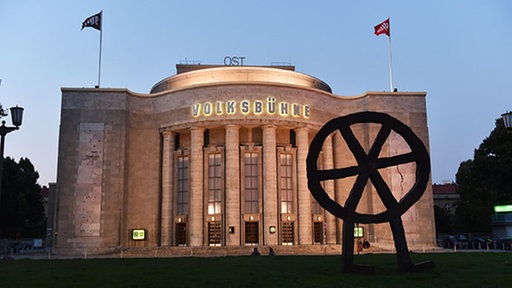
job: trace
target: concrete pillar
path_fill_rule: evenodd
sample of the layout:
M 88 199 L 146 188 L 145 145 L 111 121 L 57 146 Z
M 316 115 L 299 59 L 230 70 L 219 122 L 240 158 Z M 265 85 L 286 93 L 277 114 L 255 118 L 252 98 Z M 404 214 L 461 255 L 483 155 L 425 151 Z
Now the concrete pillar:
M 191 138 L 190 163 L 189 168 L 190 172 L 189 187 L 189 210 L 188 225 L 189 239 L 190 246 L 203 246 L 203 219 L 204 221 L 203 212 L 203 155 L 204 133 L 205 129 L 202 127 L 193 127 L 190 129 L 191 133 Z
M 305 127 L 295 128 L 297 151 L 297 178 L 298 200 L 298 207 L 297 211 L 298 215 L 299 243 L 301 245 L 305 245 L 312 244 L 312 213 L 311 209 L 312 201 L 311 194 L 308 188 L 306 165 L 306 160 L 309 148 L 308 129 Z
M 278 209 L 277 188 L 276 142 L 276 126 L 270 125 L 266 125 L 262 127 L 263 131 L 263 177 L 264 181 L 263 194 L 263 212 L 264 216 L 263 223 L 263 237 L 264 235 L 263 244 L 266 245 L 276 245 L 278 242 L 278 235 L 279 221 Z M 270 227 L 275 227 L 276 232 L 271 234 Z
M 326 244 L 336 244 L 336 217 L 329 212 L 325 210 L 324 219 L 324 224 L 326 236 Z M 326 170 L 334 169 L 333 160 L 332 134 L 324 140 L 322 149 L 323 153 L 323 169 Z M 334 180 L 328 180 L 324 182 L 324 189 L 327 194 L 331 199 L 335 199 Z
M 234 227 L 234 233 L 227 233 L 226 240 L 226 246 L 240 246 L 240 237 L 241 233 L 240 220 L 241 213 L 240 208 L 240 173 L 239 132 L 240 126 L 236 125 L 226 125 L 226 168 L 225 181 L 226 185 L 225 208 L 226 206 L 225 216 L 226 230 L 230 227 Z
M 333 162 L 335 167 L 338 168 L 347 167 L 344 164 L 343 157 L 344 153 L 350 153 L 352 156 L 351 152 L 344 148 L 347 146 L 343 144 L 344 142 L 340 133 L 336 132 L 337 133 L 332 134 L 333 144 Z M 343 206 L 350 190 L 344 191 L 345 186 L 343 181 L 339 180 L 334 181 L 335 193 L 335 201 Z M 343 220 L 337 218 L 336 221 L 336 240 L 338 244 L 342 243 L 343 235 L 342 237 L 343 225 Z
M 162 170 L 162 182 L 161 218 L 161 233 L 160 246 L 169 246 L 173 244 L 172 238 L 174 225 L 173 224 L 173 197 L 174 193 L 173 188 L 174 178 L 173 180 L 174 172 L 174 158 L 173 153 L 175 146 L 175 133 L 168 131 L 163 132 Z

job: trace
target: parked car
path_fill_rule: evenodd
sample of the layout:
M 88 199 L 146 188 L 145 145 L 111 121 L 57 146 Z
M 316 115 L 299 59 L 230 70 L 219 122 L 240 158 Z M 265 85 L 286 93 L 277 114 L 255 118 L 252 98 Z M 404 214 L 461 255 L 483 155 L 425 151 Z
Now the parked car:
M 509 250 L 511 250 L 512 248 L 512 238 L 508 238 L 508 237 L 506 238 L 500 238 L 495 241 L 496 249 Z
M 453 235 L 447 235 L 443 240 L 442 244 L 444 248 L 454 249 L 455 248 L 461 248 L 461 243 L 457 237 Z
M 494 242 L 490 239 L 483 237 L 475 237 L 477 238 L 472 238 L 470 242 L 470 247 L 468 248 L 475 249 L 494 249 Z

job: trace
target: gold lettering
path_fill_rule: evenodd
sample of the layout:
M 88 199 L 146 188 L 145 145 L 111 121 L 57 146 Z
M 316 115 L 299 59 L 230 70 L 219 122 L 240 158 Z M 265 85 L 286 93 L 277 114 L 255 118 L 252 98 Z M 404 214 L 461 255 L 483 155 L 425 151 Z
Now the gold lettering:
M 306 104 L 302 104 L 285 102 L 277 102 L 275 97 L 268 97 L 266 101 L 258 100 L 242 100 L 238 102 L 234 100 L 197 103 L 191 104 L 191 113 L 194 118 L 202 116 L 222 115 L 225 113 L 229 115 L 233 115 L 237 113 L 237 105 L 239 105 L 240 113 L 244 115 L 252 114 L 255 115 L 260 115 L 264 113 L 271 115 L 277 113 L 281 116 L 285 117 L 288 116 L 309 118 L 311 114 L 310 106 Z
M 193 117 L 198 117 L 200 114 L 201 104 L 197 103 L 192 105 L 192 113 Z
M 227 114 L 230 114 L 231 115 L 236 113 L 236 109 L 235 106 L 236 102 L 234 101 L 228 101 L 227 100 L 226 105 Z

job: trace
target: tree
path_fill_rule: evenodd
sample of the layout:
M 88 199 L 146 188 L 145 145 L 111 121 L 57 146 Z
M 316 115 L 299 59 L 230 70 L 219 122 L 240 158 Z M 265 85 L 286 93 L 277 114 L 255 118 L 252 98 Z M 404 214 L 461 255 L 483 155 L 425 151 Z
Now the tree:
M 41 187 L 37 182 L 39 175 L 28 158 L 23 158 L 17 163 L 9 157 L 6 157 L 3 162 L 4 168 L 3 172 L 2 195 L 0 201 L 0 238 L 5 237 L 11 238 L 20 237 L 43 237 L 45 234 L 46 222 L 44 210 L 43 201 L 41 194 Z
M 458 185 L 457 192 L 461 195 L 461 200 L 456 211 L 457 219 L 457 225 L 461 231 L 474 232 L 485 232 L 489 233 L 491 229 L 490 216 L 493 214 L 493 205 L 512 203 L 512 133 L 506 130 L 501 119 L 497 119 L 495 127 L 488 137 L 480 144 L 479 148 L 474 150 L 474 158 L 461 163 L 455 178 Z

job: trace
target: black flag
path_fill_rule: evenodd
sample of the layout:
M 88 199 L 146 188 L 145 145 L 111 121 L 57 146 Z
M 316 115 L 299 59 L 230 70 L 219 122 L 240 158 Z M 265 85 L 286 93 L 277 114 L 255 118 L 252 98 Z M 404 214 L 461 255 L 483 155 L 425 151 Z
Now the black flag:
M 83 21 L 81 30 L 86 27 L 91 27 L 101 31 L 102 24 L 101 26 L 102 18 L 102 11 L 99 13 L 89 17 Z

